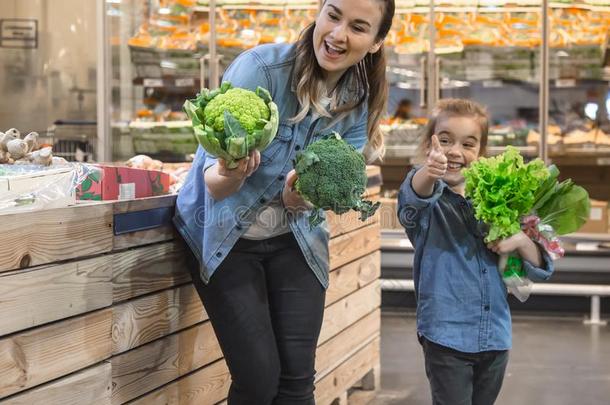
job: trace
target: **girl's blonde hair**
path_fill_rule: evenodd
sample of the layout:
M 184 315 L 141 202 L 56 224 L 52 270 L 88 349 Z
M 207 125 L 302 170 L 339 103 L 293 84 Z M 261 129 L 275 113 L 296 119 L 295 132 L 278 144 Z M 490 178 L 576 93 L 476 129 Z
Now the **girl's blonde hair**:
M 485 155 L 488 140 L 489 122 L 489 115 L 487 109 L 480 104 L 474 101 L 466 99 L 443 99 L 438 102 L 434 108 L 424 129 L 418 151 L 418 157 L 420 161 L 423 161 L 431 144 L 431 137 L 435 134 L 437 125 L 442 120 L 451 117 L 473 117 L 479 125 L 481 133 L 480 148 L 479 155 Z
M 342 77 L 337 85 L 337 89 L 344 89 L 350 86 L 349 90 L 362 95 L 359 99 L 339 106 L 337 100 L 338 95 L 335 90 L 331 104 L 331 111 L 335 116 L 333 122 L 340 120 L 351 110 L 359 106 L 368 99 L 368 123 L 367 128 L 369 148 L 373 149 L 376 155 L 382 155 L 384 147 L 383 142 L 383 135 L 378 125 L 386 110 L 386 104 L 388 96 L 388 84 L 386 78 L 386 59 L 383 44 L 376 53 L 369 53 L 358 63 L 350 68 Z M 291 119 L 292 122 L 299 122 L 304 119 L 311 108 L 319 115 L 329 117 L 328 113 L 320 103 L 321 98 L 326 95 L 326 91 L 322 67 L 318 63 L 314 52 L 313 37 L 315 22 L 303 30 L 297 43 L 295 68 L 293 72 L 293 77 L 298 78 L 296 82 L 296 95 L 301 107 L 296 116 Z M 384 3 L 383 17 L 375 41 L 382 41 L 390 31 L 395 8 L 394 0 L 376 0 Z

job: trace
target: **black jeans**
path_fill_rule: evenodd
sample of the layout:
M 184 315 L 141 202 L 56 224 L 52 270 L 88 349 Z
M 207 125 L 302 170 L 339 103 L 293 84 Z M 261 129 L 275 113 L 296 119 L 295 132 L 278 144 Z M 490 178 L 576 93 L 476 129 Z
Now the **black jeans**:
M 430 383 L 433 405 L 493 405 L 500 391 L 508 361 L 508 351 L 491 351 L 476 353 L 465 353 L 436 344 L 420 336 L 420 342 L 423 346 L 426 374 Z
M 324 313 L 325 291 L 308 265 L 292 233 L 288 233 L 270 239 L 259 241 L 240 239 L 213 275 L 208 285 L 202 283 L 196 266 L 190 266 L 194 284 L 208 314 L 226 360 L 232 379 L 228 400 L 229 405 L 249 404 L 254 405 L 314 405 L 315 353 Z

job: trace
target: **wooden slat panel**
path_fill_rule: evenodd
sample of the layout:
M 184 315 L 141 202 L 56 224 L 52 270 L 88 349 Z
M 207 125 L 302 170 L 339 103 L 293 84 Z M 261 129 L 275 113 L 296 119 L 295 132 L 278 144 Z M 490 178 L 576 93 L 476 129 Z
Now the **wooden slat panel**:
M 117 354 L 142 345 L 156 339 L 206 320 L 207 316 L 200 299 L 193 285 L 189 284 L 178 288 L 163 291 L 156 294 L 147 296 L 113 307 L 112 342 L 112 353 Z
M 169 241 L 175 238 L 176 234 L 173 225 L 166 225 L 168 226 L 163 226 L 153 229 L 123 234 L 115 236 L 113 242 L 113 250 L 120 250 L 161 242 Z
M 371 338 L 380 334 L 380 325 L 381 319 L 380 310 L 377 309 L 356 322 L 346 329 L 322 345 L 318 347 L 316 354 L 316 364 L 317 376 L 323 376 L 327 374 L 335 368 L 345 360 L 345 356 L 355 351 L 365 342 Z
M 364 221 L 360 221 L 360 213 L 354 211 L 350 211 L 342 215 L 338 215 L 330 211 L 326 211 L 326 215 L 331 239 L 335 238 L 342 235 L 359 229 L 372 224 L 379 222 L 379 213 L 377 212 L 373 216 L 368 218 Z M 375 201 L 379 200 L 379 196 L 374 196 L 370 201 Z
M 185 245 L 181 242 L 175 241 L 159 244 L 133 249 L 112 255 L 113 265 L 113 302 L 119 302 L 145 294 L 186 283 L 191 280 L 187 265 L 187 254 Z
M 347 264 L 332 271 L 329 276 L 329 287 L 326 293 L 326 306 L 328 306 L 375 280 L 379 278 L 381 265 L 380 261 L 381 255 L 379 250 L 370 254 L 353 262 Z
M 112 305 L 112 286 L 111 282 L 112 273 L 111 262 L 109 256 L 102 256 L 93 259 L 31 269 L 0 274 L 0 335 L 3 335 L 105 307 Z
M 112 314 L 110 309 L 104 309 L 81 317 L 70 319 L 9 336 L 0 340 L 0 398 L 40 384 L 94 364 L 108 358 L 110 354 L 111 346 L 110 331 Z
M 376 223 L 359 230 L 353 233 L 343 235 L 330 241 L 329 247 L 330 263 L 330 268 L 333 269 L 353 261 L 374 251 L 380 249 L 380 225 Z
M 112 404 L 122 404 L 174 380 L 185 374 L 197 369 L 222 357 L 222 353 L 209 321 L 199 325 L 158 340 L 112 358 L 112 382 L 113 386 L 112 399 Z
M 9 398 L 4 401 L 0 401 L 1 405 L 35 405 L 39 404 L 50 405 L 110 405 L 111 383 L 111 366 L 109 362 L 103 362 L 101 364 L 68 376 L 47 384 L 45 384 Z
M 370 284 L 327 308 L 325 312 L 322 328 L 318 342 L 318 344 L 322 344 L 363 317 L 370 313 L 380 306 L 380 299 L 379 282 L 370 283 Z
M 174 207 L 177 195 L 166 195 L 164 196 L 158 196 L 125 201 L 117 201 L 113 203 L 113 213 L 116 214 L 139 211 L 149 210 L 159 208 Z
M 7 215 L 2 215 L 3 230 L 0 234 L 0 243 L 3 247 L 0 251 L 0 272 L 14 269 L 23 268 L 102 253 L 110 251 L 112 247 L 112 204 L 95 205 L 36 211 L 32 212 Z
M 231 381 L 228 369 L 224 360 L 220 360 L 195 372 L 185 377 L 179 379 L 161 388 L 130 403 L 130 405 L 212 405 L 218 403 L 227 397 Z
M 380 340 L 377 338 L 364 348 L 317 383 L 315 392 L 316 404 L 321 405 L 327 405 L 331 404 L 333 400 L 343 394 L 359 380 L 370 370 L 379 364 L 380 359 L 379 344 Z

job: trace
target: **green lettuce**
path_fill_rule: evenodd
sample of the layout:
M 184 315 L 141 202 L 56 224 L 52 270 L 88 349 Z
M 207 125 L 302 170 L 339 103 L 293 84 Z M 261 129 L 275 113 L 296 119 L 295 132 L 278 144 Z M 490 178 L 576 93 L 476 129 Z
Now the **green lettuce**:
M 465 188 L 466 196 L 472 200 L 475 216 L 479 220 L 487 224 L 490 228 L 485 240 L 488 242 L 512 236 L 520 231 L 520 221 L 521 217 L 531 212 L 536 200 L 537 192 L 542 184 L 550 177 L 550 173 L 542 160 L 536 159 L 528 163 L 524 162 L 523 158 L 515 148 L 509 146 L 503 154 L 489 158 L 482 158 L 472 163 L 470 167 L 462 171 L 466 181 Z

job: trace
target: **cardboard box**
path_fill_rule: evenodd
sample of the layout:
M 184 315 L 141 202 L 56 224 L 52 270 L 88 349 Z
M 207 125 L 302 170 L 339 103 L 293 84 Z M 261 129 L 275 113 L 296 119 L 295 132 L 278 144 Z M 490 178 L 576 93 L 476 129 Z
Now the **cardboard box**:
M 606 201 L 591 200 L 591 207 L 589 220 L 577 231 L 580 233 L 607 233 L 609 229 L 608 220 L 608 202 Z
M 93 165 L 98 169 L 91 172 L 82 184 L 77 188 L 77 198 L 80 200 L 123 200 L 149 197 L 168 194 L 170 181 L 169 174 L 159 171 L 132 168 L 128 167 L 98 164 L 100 165 Z
M 49 168 L 43 168 L 32 166 L 12 166 L 5 165 L 5 170 L 11 173 L 0 177 L 0 213 L 20 212 L 24 209 L 45 209 L 60 208 L 76 204 L 75 190 L 72 188 L 74 173 L 71 167 Z

